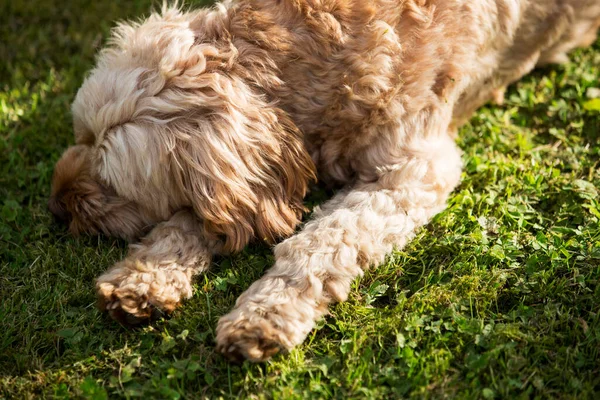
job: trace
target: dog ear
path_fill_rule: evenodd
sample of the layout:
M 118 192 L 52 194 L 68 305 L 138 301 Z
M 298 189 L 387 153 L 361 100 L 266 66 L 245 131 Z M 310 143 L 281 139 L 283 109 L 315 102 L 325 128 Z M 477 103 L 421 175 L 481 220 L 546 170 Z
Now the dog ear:
M 168 124 L 169 141 L 164 141 L 160 147 L 171 150 L 171 171 L 180 171 L 177 181 L 197 214 L 203 219 L 206 232 L 224 240 L 223 251 L 239 251 L 254 237 L 271 243 L 293 233 L 302 216 L 304 198 L 311 180 L 316 180 L 314 164 L 304 145 L 303 135 L 286 113 L 257 91 L 255 84 L 267 81 L 276 86 L 278 78 L 261 68 L 248 68 L 237 63 L 238 51 L 230 44 L 182 47 L 174 64 L 163 70 L 169 73 L 167 86 L 170 90 L 161 92 L 157 104 L 148 104 L 151 110 L 160 110 L 167 106 L 181 111 Z
M 190 151 L 190 146 L 182 146 L 178 159 L 183 160 L 196 160 L 184 168 L 182 182 L 193 201 L 193 206 L 197 214 L 202 217 L 207 232 L 225 240 L 223 251 L 239 251 L 254 237 L 272 244 L 279 238 L 291 235 L 300 221 L 304 210 L 303 203 L 310 182 L 316 179 L 314 165 L 304 146 L 301 133 L 282 110 L 263 104 L 243 108 L 243 116 L 231 110 L 225 115 L 213 114 L 211 126 L 202 133 L 202 147 Z M 230 121 L 247 121 L 243 125 Z

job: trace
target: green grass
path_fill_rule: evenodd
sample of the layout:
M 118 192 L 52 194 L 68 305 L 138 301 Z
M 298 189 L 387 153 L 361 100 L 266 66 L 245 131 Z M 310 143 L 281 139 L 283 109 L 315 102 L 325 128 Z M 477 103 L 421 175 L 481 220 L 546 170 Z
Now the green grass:
M 150 1 L 115 2 L 99 1 L 18 0 L 0 5 L 0 398 L 201 398 L 205 397 L 342 398 L 420 397 L 431 398 L 592 398 L 600 396 L 600 205 L 598 201 L 600 149 L 600 106 L 586 97 L 586 88 L 599 86 L 600 45 L 574 53 L 573 63 L 536 72 L 509 90 L 505 106 L 483 108 L 460 133 L 466 167 L 462 184 L 454 193 L 447 209 L 422 231 L 408 247 L 391 255 L 387 263 L 355 283 L 348 302 L 336 305 L 302 346 L 263 365 L 230 365 L 213 350 L 216 320 L 231 308 L 236 297 L 274 261 L 267 246 L 255 245 L 236 256 L 216 260 L 211 271 L 197 281 L 195 296 L 171 317 L 139 330 L 125 330 L 95 308 L 93 278 L 124 255 L 125 243 L 105 238 L 72 238 L 53 222 L 46 208 L 53 165 L 73 139 L 69 105 L 115 20 L 147 14 Z

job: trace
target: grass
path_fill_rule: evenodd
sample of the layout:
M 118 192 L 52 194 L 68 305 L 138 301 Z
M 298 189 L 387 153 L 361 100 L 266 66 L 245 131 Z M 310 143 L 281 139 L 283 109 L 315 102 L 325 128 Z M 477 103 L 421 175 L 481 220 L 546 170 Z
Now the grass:
M 537 71 L 510 89 L 504 107 L 484 107 L 460 133 L 466 167 L 461 185 L 454 193 L 447 208 L 404 249 L 391 254 L 387 263 L 355 283 L 348 303 L 337 304 L 300 347 L 263 365 L 230 365 L 213 350 L 216 320 L 231 308 L 236 297 L 272 264 L 270 249 L 257 244 L 235 256 L 218 259 L 210 272 L 198 280 L 194 297 L 170 318 L 138 330 L 124 330 L 94 307 L 93 278 L 124 255 L 125 243 L 105 238 L 72 238 L 53 222 L 46 208 L 53 164 L 73 139 L 69 104 L 115 20 L 146 14 L 152 4 L 141 0 L 126 2 L 98 1 L 18 0 L 0 5 L 0 311 L 0 398 L 216 398 L 371 398 L 394 397 L 452 398 L 598 398 L 600 394 L 600 205 L 598 200 L 600 149 L 600 106 L 585 95 L 588 88 L 599 86 L 600 46 L 575 52 L 572 64 Z

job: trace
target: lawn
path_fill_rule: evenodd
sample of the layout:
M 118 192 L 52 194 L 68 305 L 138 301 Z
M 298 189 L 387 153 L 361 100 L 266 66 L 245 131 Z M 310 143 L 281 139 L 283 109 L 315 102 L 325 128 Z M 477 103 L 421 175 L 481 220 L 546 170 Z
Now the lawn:
M 232 365 L 214 351 L 216 320 L 233 306 L 236 297 L 274 262 L 269 247 L 257 243 L 238 255 L 215 260 L 212 270 L 197 281 L 194 297 L 170 318 L 137 330 L 124 329 L 95 308 L 94 277 L 125 255 L 126 243 L 102 237 L 72 238 L 54 222 L 46 208 L 53 165 L 73 139 L 69 106 L 115 20 L 148 14 L 152 1 L 17 0 L 1 2 L 0 12 L 0 398 L 191 398 L 366 398 L 399 397 L 448 398 L 600 398 L 600 179 L 599 164 L 600 100 L 592 100 L 600 69 L 600 42 L 592 49 L 577 51 L 568 65 L 539 70 L 510 89 L 505 105 L 482 108 L 462 130 L 459 139 L 466 165 L 462 183 L 452 196 L 447 210 L 419 233 L 409 246 L 390 255 L 387 262 L 355 283 L 348 302 L 335 306 L 302 346 L 267 363 Z M 318 190 L 307 200 L 310 206 L 322 201 L 325 195 Z

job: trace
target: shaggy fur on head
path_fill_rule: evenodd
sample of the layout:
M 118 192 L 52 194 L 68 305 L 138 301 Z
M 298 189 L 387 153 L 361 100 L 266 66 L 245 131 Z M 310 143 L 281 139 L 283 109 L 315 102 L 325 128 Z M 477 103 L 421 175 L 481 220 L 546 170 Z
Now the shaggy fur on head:
M 165 220 L 180 208 L 189 207 L 202 219 L 206 232 L 224 240 L 223 250 L 240 251 L 254 236 L 272 242 L 293 233 L 303 210 L 302 202 L 309 182 L 315 178 L 314 166 L 304 146 L 301 132 L 287 115 L 247 77 L 256 76 L 273 85 L 281 83 L 276 75 L 258 72 L 263 66 L 239 63 L 240 50 L 228 40 L 217 40 L 218 28 L 224 17 L 217 12 L 200 12 L 194 15 L 184 14 L 175 9 L 165 9 L 162 15 L 153 15 L 142 24 L 122 24 L 115 29 L 111 46 L 101 53 L 97 65 L 79 91 L 73 105 L 76 143 L 89 148 L 88 168 L 101 184 L 111 188 L 123 198 L 142 205 L 156 221 Z
M 120 24 L 72 103 L 76 145 L 67 150 L 56 166 L 49 208 L 60 219 L 69 222 L 71 231 L 117 235 L 134 241 L 152 229 L 140 243 L 132 244 L 129 255 L 97 279 L 100 307 L 124 323 L 136 323 L 150 318 L 157 309 L 169 312 L 191 294 L 191 279 L 208 267 L 212 254 L 241 250 L 252 239 L 272 243 L 293 234 L 303 211 L 302 200 L 316 173 L 327 183 L 346 186 L 319 209 L 300 231 L 275 247 L 275 266 L 239 298 L 233 311 L 219 320 L 216 347 L 230 358 L 260 361 L 301 343 L 331 302 L 346 300 L 352 280 L 383 261 L 387 253 L 406 244 L 419 227 L 444 208 L 447 198 L 461 177 L 461 156 L 453 140 L 457 129 L 477 107 L 492 99 L 501 103 L 505 87 L 540 64 L 565 61 L 567 51 L 593 42 L 600 20 L 600 3 L 596 0 L 243 0 L 223 2 L 214 8 L 188 12 L 168 6 L 139 23 Z

